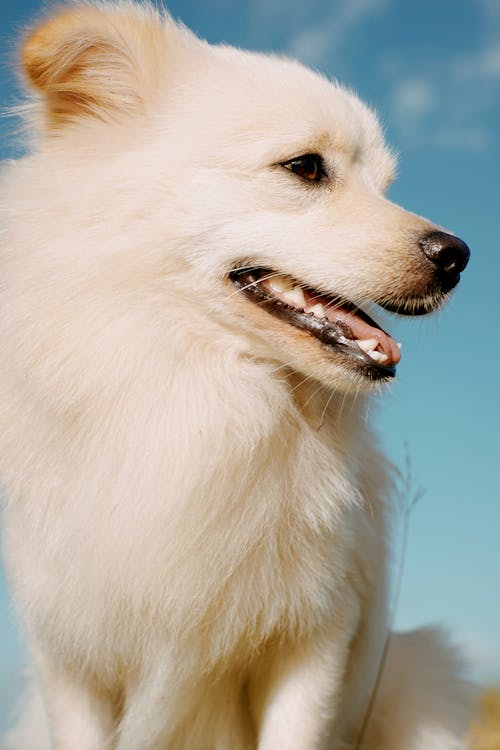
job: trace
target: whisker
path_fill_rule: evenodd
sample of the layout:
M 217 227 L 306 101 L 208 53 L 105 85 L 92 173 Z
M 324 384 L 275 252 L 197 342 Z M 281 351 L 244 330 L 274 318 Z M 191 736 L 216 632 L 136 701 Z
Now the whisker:
M 318 426 L 316 429 L 317 432 L 323 427 L 324 423 L 325 416 L 329 405 L 331 402 L 335 394 L 335 390 L 332 390 L 327 400 L 320 417 L 320 421 Z
M 290 389 L 289 393 L 291 396 L 291 394 L 310 380 L 315 379 L 314 375 L 310 375 L 305 377 L 298 383 L 292 388 Z
M 308 405 L 315 397 L 320 391 L 326 389 L 326 385 L 320 384 L 318 388 L 314 391 L 304 404 L 302 408 L 305 409 Z
M 290 361 L 283 364 L 282 364 L 275 368 L 271 371 L 273 374 L 281 369 L 283 369 L 289 367 L 293 367 L 294 362 Z
M 236 288 L 233 292 L 222 299 L 222 302 L 225 302 L 241 292 L 242 292 L 260 282 L 274 278 L 277 276 L 282 275 L 277 272 L 273 272 L 265 276 L 261 277 L 256 281 L 251 282 L 246 285 L 242 287 Z M 211 308 L 212 310 L 216 308 Z

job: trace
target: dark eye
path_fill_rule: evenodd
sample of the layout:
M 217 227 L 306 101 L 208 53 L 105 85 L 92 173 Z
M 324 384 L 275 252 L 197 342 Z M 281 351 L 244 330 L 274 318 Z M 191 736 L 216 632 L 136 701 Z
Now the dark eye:
M 305 154 L 282 163 L 282 166 L 288 169 L 303 178 L 311 182 L 319 182 L 326 174 L 322 157 L 317 154 Z

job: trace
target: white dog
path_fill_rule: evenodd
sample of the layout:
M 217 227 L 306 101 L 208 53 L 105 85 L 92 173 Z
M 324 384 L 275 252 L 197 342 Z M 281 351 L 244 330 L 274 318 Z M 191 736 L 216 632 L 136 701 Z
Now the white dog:
M 422 314 L 437 307 L 456 284 L 469 256 L 466 244 L 383 197 L 395 168 L 374 115 L 352 94 L 292 61 L 208 44 L 150 9 L 126 3 L 70 6 L 34 29 L 23 47 L 23 68 L 35 95 L 26 115 L 36 131 L 32 154 L 5 168 L 2 190 L 3 231 L 0 252 L 0 473 L 5 503 L 4 554 L 11 587 L 27 631 L 44 707 L 29 707 L 2 747 L 22 750 L 216 750 L 450 750 L 463 747 L 466 691 L 455 652 L 430 629 L 394 638 L 374 709 L 368 709 L 388 627 L 387 532 L 392 482 L 366 423 L 367 395 L 395 375 L 399 346 L 357 305 L 375 303 L 402 314 Z

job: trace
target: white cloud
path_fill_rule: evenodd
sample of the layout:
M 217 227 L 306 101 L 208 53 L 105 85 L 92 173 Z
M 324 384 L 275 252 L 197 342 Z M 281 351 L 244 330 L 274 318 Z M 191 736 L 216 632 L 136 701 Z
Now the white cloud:
M 489 22 L 493 22 L 497 21 L 500 25 L 500 5 L 498 0 L 475 0 L 476 4 L 484 13 L 487 17 Z
M 487 128 L 479 122 L 474 122 L 474 118 L 468 106 L 464 108 L 460 94 L 446 86 L 443 81 L 437 82 L 422 78 L 403 78 L 395 83 L 389 94 L 389 107 L 391 118 L 406 145 L 417 146 L 430 146 L 445 149 L 458 149 L 478 152 L 483 151 L 488 147 L 490 140 Z M 466 100 L 467 104 L 471 103 L 470 95 Z
M 434 84 L 425 78 L 399 77 L 388 92 L 388 118 L 399 134 L 403 144 L 415 147 L 429 145 L 429 123 L 432 119 L 439 104 L 438 99 L 438 92 Z
M 452 149 L 459 149 L 478 152 L 485 151 L 491 143 L 491 138 L 486 127 L 477 126 L 463 127 L 444 127 L 436 132 L 433 138 L 433 145 L 443 148 Z
M 454 75 L 459 82 L 468 82 L 476 80 L 500 79 L 500 39 L 488 45 L 485 49 L 480 50 L 474 55 L 460 58 L 455 61 L 453 71 Z
M 413 53 L 408 56 L 395 44 L 394 48 L 380 50 L 379 57 L 372 60 L 373 66 L 387 83 L 387 121 L 393 124 L 402 147 L 429 147 L 467 150 L 475 152 L 485 151 L 494 140 L 489 121 L 499 104 L 500 60 L 500 0 L 472 0 L 482 38 L 478 43 L 471 42 L 470 52 L 457 52 L 452 56 L 442 54 L 440 46 L 420 60 L 417 75 Z M 310 65 L 342 74 L 354 48 L 364 34 L 368 34 L 371 20 L 396 7 L 393 0 L 257 0 L 252 1 L 250 23 L 253 29 L 261 38 L 268 28 L 280 28 L 283 50 Z
M 292 57 L 295 57 L 307 64 L 314 66 L 320 65 L 325 58 L 326 54 L 330 51 L 333 45 L 332 35 L 328 27 L 317 27 L 309 28 L 299 33 L 290 41 L 287 51 Z
M 257 19 L 262 22 L 274 20 L 282 18 L 292 18 L 297 22 L 302 18 L 310 14 L 317 14 L 321 6 L 321 0 L 310 0 L 309 3 L 305 3 L 301 0 L 255 0 L 252 4 L 252 12 Z
M 500 39 L 497 44 L 486 50 L 481 57 L 481 64 L 480 71 L 483 76 L 488 77 L 500 77 Z
M 308 64 L 317 65 L 324 63 L 332 51 L 338 52 L 343 46 L 348 44 L 353 30 L 366 22 L 369 18 L 385 9 L 389 4 L 389 0 L 339 0 L 329 6 L 328 13 L 293 36 L 289 43 L 288 52 Z
M 286 52 L 310 65 L 317 66 L 331 61 L 331 55 L 350 42 L 350 34 L 374 15 L 389 6 L 391 0 L 310 0 L 306 2 L 302 0 L 255 0 L 252 7 L 252 22 L 256 28 L 281 25 L 288 37 L 286 44 Z
M 391 93 L 391 104 L 394 115 L 402 121 L 420 119 L 426 116 L 433 108 L 435 103 L 436 95 L 434 87 L 430 82 L 423 79 L 405 79 L 398 82 L 393 89 Z
M 465 657 L 471 668 L 474 677 L 479 681 L 484 683 L 491 682 L 497 682 L 500 678 L 500 653 L 496 645 L 486 637 L 484 635 L 473 633 L 461 637 L 459 642 L 464 652 Z
M 393 119 L 403 144 L 412 147 L 430 146 L 479 152 L 487 149 L 494 139 L 489 120 L 500 104 L 499 90 L 500 82 L 500 9 L 500 3 L 495 0 L 496 6 L 489 5 L 489 0 L 475 0 L 484 30 L 482 42 L 468 54 L 458 54 L 454 57 L 441 59 L 436 56 L 425 61 L 421 75 L 417 78 L 408 72 L 408 62 L 400 55 L 396 57 L 387 55 L 380 60 L 380 72 L 391 82 L 388 100 Z

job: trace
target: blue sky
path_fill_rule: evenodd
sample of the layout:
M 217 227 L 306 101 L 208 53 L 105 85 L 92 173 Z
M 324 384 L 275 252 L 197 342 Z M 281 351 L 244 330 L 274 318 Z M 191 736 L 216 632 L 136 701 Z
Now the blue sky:
M 411 517 L 409 547 L 396 625 L 405 628 L 436 621 L 453 630 L 473 657 L 477 675 L 484 679 L 500 679 L 500 411 L 499 378 L 500 363 L 498 293 L 500 274 L 500 8 L 499 0 L 257 0 L 172 0 L 168 5 L 171 13 L 210 41 L 290 54 L 349 85 L 379 111 L 390 141 L 400 153 L 399 178 L 391 190 L 392 199 L 455 232 L 469 243 L 473 258 L 450 305 L 437 316 L 416 320 L 403 319 L 389 324 L 404 347 L 397 383 L 373 406 L 381 437 L 393 459 L 403 468 L 408 445 L 414 486 L 426 490 Z M 0 95 L 2 106 L 16 103 L 12 64 L 18 33 L 43 3 L 30 0 L 18 0 L 0 7 L 0 40 L 1 44 Z M 0 728 L 15 691 L 23 652 L 5 587 L 0 577 Z M 0 159 L 15 154 L 15 119 L 0 118 Z

